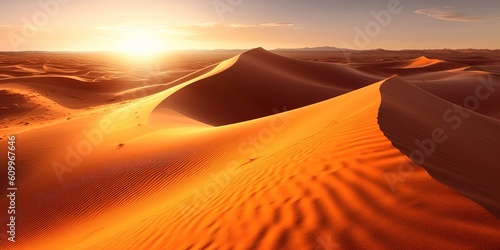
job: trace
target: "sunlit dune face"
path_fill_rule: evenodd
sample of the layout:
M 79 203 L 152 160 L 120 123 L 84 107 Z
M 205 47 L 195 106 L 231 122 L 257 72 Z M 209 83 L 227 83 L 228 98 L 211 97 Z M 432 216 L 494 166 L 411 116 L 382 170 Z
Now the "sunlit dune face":
M 134 30 L 129 32 L 129 34 L 121 41 L 120 51 L 137 58 L 144 57 L 150 57 L 166 49 L 161 39 L 155 34 L 151 32 L 144 30 Z

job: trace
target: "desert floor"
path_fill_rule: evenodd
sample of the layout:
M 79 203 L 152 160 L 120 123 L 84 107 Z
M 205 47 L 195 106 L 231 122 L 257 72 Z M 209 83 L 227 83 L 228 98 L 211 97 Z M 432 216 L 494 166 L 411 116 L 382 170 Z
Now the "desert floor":
M 7 166 L 8 136 L 16 135 L 16 243 L 7 241 L 7 167 L 0 172 L 2 198 L 0 203 L 1 249 L 348 249 L 356 248 L 377 249 L 397 248 L 434 249 L 496 249 L 500 245 L 500 52 L 471 50 L 330 52 L 270 51 L 258 48 L 249 51 L 173 52 L 149 60 L 104 53 L 55 53 L 29 52 L 0 54 L 0 138 L 1 166 Z

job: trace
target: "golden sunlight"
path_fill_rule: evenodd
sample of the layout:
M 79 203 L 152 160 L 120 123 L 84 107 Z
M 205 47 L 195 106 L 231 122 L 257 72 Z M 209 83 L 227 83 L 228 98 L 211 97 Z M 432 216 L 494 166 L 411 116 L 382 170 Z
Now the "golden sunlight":
M 128 34 L 123 40 L 120 45 L 119 50 L 126 53 L 131 54 L 135 56 L 149 56 L 158 52 L 166 50 L 161 38 L 152 32 L 145 30 L 131 30 Z

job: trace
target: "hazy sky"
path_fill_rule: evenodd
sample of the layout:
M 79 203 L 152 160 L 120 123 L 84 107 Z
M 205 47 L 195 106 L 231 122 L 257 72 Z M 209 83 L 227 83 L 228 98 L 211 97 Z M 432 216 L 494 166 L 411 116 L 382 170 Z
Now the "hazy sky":
M 262 46 L 267 49 L 290 47 L 324 46 L 347 47 L 361 49 L 383 48 L 390 49 L 419 48 L 500 48 L 500 0 L 294 0 L 21 0 L 0 0 L 0 51 L 23 50 L 133 50 L 247 48 Z

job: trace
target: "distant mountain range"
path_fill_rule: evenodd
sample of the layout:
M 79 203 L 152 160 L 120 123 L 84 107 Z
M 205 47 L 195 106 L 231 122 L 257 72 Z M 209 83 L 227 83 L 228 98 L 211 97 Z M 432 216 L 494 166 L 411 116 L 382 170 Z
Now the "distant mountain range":
M 272 50 L 273 51 L 291 51 L 295 50 L 300 51 L 349 51 L 353 49 L 341 48 L 334 47 L 328 46 L 323 46 L 321 47 L 313 47 L 295 48 L 280 48 Z

